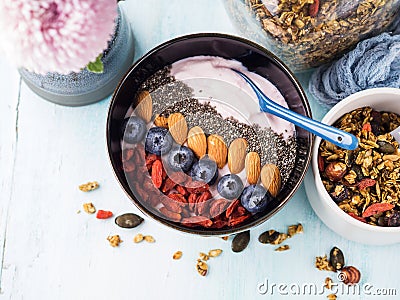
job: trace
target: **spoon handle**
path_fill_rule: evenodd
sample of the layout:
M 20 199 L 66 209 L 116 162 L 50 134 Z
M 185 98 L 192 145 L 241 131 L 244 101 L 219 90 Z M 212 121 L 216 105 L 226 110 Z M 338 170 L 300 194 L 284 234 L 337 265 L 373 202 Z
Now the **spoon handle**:
M 342 148 L 349 150 L 355 150 L 358 146 L 358 139 L 353 135 L 349 133 L 331 126 L 319 122 L 290 110 L 276 103 L 270 99 L 245 75 L 242 72 L 232 69 L 237 73 L 250 85 L 256 94 L 259 100 L 260 110 L 272 114 L 288 121 L 330 142 Z

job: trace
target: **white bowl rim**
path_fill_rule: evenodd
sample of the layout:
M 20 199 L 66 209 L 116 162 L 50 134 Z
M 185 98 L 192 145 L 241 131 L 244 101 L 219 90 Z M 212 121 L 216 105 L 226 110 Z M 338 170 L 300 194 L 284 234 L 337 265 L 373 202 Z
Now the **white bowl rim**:
M 349 223 L 362 229 L 377 232 L 400 233 L 400 227 L 389 227 L 377 226 L 365 223 L 362 222 L 352 217 L 343 211 L 331 198 L 325 188 L 321 192 L 317 185 L 317 180 L 322 185 L 322 181 L 319 175 L 318 164 L 317 162 L 318 150 L 321 141 L 321 137 L 316 137 L 314 141 L 313 149 L 312 154 L 312 167 L 317 190 L 319 192 L 323 193 L 325 197 L 321 197 L 324 202 L 340 217 L 345 219 Z M 372 95 L 396 95 L 400 96 L 400 89 L 394 88 L 387 88 L 384 87 L 380 88 L 375 88 L 361 91 L 351 95 L 336 104 L 323 118 L 321 122 L 327 124 L 326 121 L 327 119 L 331 119 L 336 115 L 337 111 L 343 108 L 351 102 L 362 97 Z M 336 122 L 338 118 L 334 119 L 332 123 Z M 315 171 L 318 171 L 317 176 Z

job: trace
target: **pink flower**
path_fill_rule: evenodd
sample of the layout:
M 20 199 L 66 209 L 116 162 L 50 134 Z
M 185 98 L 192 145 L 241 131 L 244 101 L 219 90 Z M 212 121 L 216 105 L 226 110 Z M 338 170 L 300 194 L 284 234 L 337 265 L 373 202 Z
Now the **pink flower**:
M 115 20 L 117 16 L 117 0 L 0 0 L 0 48 L 4 53 L 6 57 L 19 67 L 23 67 L 36 73 L 57 72 L 63 74 L 78 72 L 107 48 L 107 44 L 115 30 Z

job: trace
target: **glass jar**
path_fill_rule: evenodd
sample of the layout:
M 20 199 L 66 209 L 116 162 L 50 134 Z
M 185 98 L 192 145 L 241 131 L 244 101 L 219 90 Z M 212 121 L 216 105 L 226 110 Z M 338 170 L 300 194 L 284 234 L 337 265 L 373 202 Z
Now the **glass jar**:
M 391 24 L 399 12 L 400 0 L 370 0 L 354 1 L 332 0 L 226 0 L 225 5 L 229 15 L 237 28 L 245 38 L 253 39 L 276 54 L 295 71 L 305 70 L 331 61 L 351 49 L 361 40 L 378 34 L 386 30 Z

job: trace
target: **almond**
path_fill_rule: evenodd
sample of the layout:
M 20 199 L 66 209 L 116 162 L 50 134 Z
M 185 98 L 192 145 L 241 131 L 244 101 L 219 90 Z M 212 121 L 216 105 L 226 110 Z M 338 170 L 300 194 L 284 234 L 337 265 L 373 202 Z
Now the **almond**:
M 256 152 L 249 152 L 246 156 L 245 161 L 245 165 L 247 180 L 249 184 L 257 184 L 260 176 L 261 164 L 260 155 Z
M 246 140 L 242 138 L 237 138 L 230 144 L 228 152 L 228 166 L 231 173 L 236 174 L 240 173 L 244 168 L 245 166 L 246 149 L 248 144 Z
M 208 154 L 211 159 L 213 159 L 217 164 L 218 168 L 222 168 L 225 166 L 227 157 L 227 148 L 225 143 L 222 137 L 218 135 L 215 134 L 208 136 L 207 141 Z
M 158 127 L 161 127 L 168 128 L 168 119 L 166 117 L 159 115 L 157 115 L 154 120 L 154 125 Z
M 191 128 L 189 132 L 188 131 L 188 136 L 187 140 L 188 146 L 194 153 L 198 158 L 199 158 L 203 157 L 206 153 L 207 149 L 207 140 L 203 130 L 198 126 L 194 126 L 196 127 Z
M 186 120 L 182 114 L 180 113 L 172 113 L 168 118 L 168 124 L 169 130 L 172 136 L 177 143 L 181 145 L 186 141 L 187 136 L 188 132 L 188 128 Z
M 150 122 L 152 115 L 153 111 L 153 107 L 152 98 L 149 92 L 145 90 L 140 92 L 137 97 L 137 103 L 138 103 L 135 109 L 135 114 L 141 118 L 147 123 Z
M 267 189 L 273 197 L 277 196 L 280 190 L 281 186 L 281 175 L 279 169 L 276 165 L 272 164 L 268 164 L 264 165 L 261 171 L 261 181 L 265 189 Z

